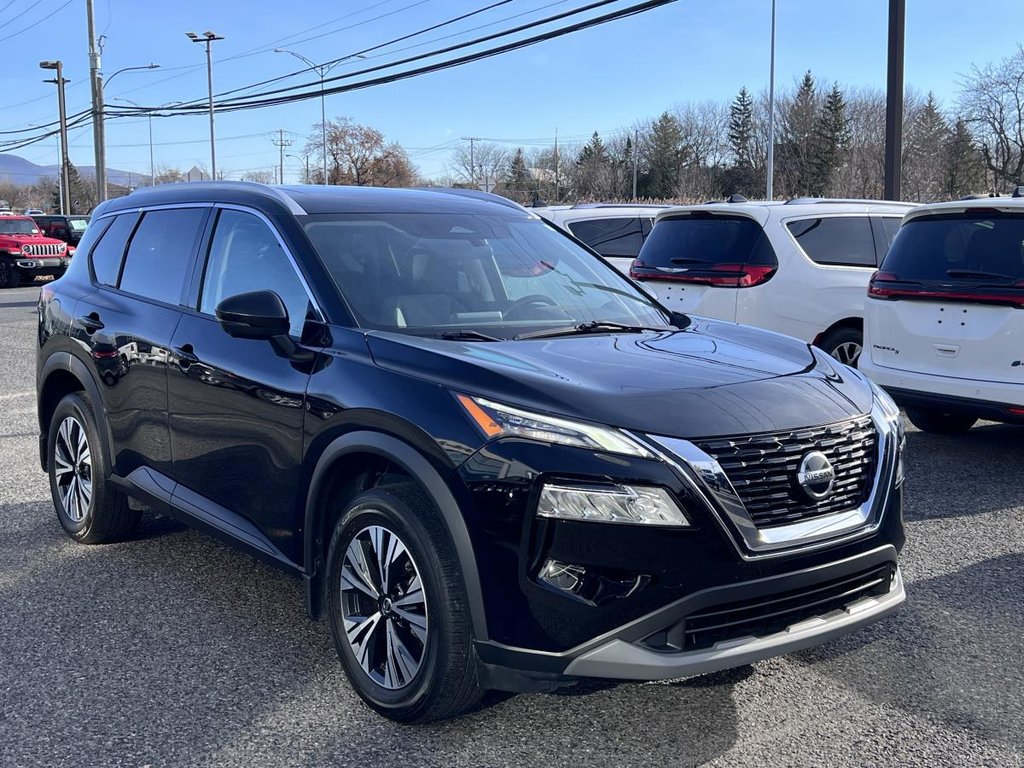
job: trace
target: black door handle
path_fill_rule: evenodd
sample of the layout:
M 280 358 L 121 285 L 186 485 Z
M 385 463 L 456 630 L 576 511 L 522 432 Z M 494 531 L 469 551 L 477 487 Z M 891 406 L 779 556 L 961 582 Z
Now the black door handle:
M 193 364 L 198 362 L 199 358 L 194 353 L 194 347 L 190 344 L 186 344 L 174 348 L 174 353 L 177 359 L 179 366 L 183 368 L 187 368 Z
M 78 318 L 77 321 L 83 328 L 87 334 L 92 334 L 105 327 L 103 322 L 99 318 L 98 314 L 94 312 Z

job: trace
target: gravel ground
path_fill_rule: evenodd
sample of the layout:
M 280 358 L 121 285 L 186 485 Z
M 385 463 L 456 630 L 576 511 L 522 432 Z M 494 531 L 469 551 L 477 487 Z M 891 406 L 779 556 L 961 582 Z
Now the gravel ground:
M 102 548 L 75 545 L 60 531 L 38 463 L 34 403 L 34 287 L 0 293 L 0 766 L 164 766 L 337 765 L 498 766 L 603 765 L 824 766 L 829 765 L 1024 766 L 1024 529 L 1024 429 L 982 425 L 963 438 L 941 438 L 910 431 L 906 511 L 909 541 L 902 560 L 910 599 L 898 615 L 824 647 L 717 675 L 666 684 L 591 683 L 553 694 L 494 696 L 477 711 L 455 721 L 422 727 L 394 726 L 361 706 L 343 678 L 324 625 L 306 620 L 299 582 L 169 520 L 148 516 L 136 540 Z

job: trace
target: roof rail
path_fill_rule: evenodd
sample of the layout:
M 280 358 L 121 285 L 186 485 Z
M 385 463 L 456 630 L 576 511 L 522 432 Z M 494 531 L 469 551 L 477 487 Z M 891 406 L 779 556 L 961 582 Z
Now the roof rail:
M 571 206 L 574 209 L 614 208 L 622 207 L 639 208 L 666 208 L 671 206 L 667 204 L 645 203 L 579 203 Z
M 910 205 L 911 203 L 900 201 L 868 199 L 848 198 L 830 198 L 808 197 L 797 197 L 786 200 L 784 204 L 789 205 L 824 204 L 846 204 L 899 205 Z

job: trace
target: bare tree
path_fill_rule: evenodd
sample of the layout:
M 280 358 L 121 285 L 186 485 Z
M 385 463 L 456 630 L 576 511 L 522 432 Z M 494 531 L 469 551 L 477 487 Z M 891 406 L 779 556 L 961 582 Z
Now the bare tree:
M 356 123 L 345 116 L 327 123 L 327 147 L 323 147 L 322 132 L 317 124 L 305 146 L 305 153 L 322 158 L 326 149 L 330 183 L 360 186 L 409 186 L 415 181 L 416 172 L 404 149 L 396 143 L 386 144 L 382 133 L 376 129 Z M 314 183 L 322 183 L 322 172 L 312 173 Z
M 244 181 L 255 182 L 265 184 L 273 184 L 277 183 L 277 172 L 273 167 L 268 169 L 255 169 L 244 172 L 240 178 Z
M 508 150 L 495 143 L 480 141 L 464 141 L 454 151 L 452 155 L 453 175 L 462 183 L 467 185 L 498 184 L 504 180 L 510 159 Z
M 971 72 L 964 80 L 960 94 L 959 106 L 979 145 L 988 168 L 993 174 L 994 185 L 997 191 L 1024 184 L 1024 46 L 1018 46 L 1018 51 L 998 64 L 990 63 L 981 68 L 973 66 Z

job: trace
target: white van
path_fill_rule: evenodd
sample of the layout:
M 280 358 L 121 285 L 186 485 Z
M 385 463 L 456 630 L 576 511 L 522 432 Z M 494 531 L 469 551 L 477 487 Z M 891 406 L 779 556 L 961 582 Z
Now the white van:
M 908 215 L 879 271 L 872 278 L 867 297 L 866 352 L 861 359 L 861 369 L 884 388 L 904 407 L 911 422 L 924 431 L 942 433 L 966 432 L 979 418 L 997 421 L 1024 423 L 1024 197 L 977 199 L 921 206 Z
M 911 205 L 890 202 L 808 199 L 801 198 L 783 202 L 727 202 L 672 208 L 657 215 L 655 225 L 629 272 L 632 279 L 652 285 L 664 305 L 676 311 L 748 324 L 790 335 L 817 345 L 842 362 L 856 366 L 862 350 L 864 306 L 866 286 Z

